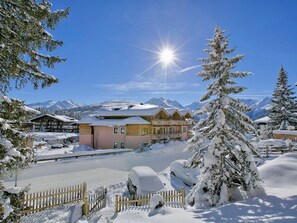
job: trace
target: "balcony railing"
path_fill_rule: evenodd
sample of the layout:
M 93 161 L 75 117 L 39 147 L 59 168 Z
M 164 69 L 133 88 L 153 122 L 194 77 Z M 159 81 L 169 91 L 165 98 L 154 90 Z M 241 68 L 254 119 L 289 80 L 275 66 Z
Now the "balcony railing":
M 153 125 L 189 125 L 190 123 L 189 121 L 183 120 L 153 120 L 151 121 Z
M 156 140 L 167 139 L 177 139 L 182 137 L 182 133 L 174 133 L 170 134 L 168 133 L 166 134 L 152 134 L 151 137 L 152 140 Z

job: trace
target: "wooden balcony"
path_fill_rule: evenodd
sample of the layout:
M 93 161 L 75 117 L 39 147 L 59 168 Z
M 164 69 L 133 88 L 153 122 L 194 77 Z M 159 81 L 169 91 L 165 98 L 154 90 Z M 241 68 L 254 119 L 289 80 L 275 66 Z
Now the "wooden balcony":
M 190 123 L 189 121 L 183 120 L 153 120 L 151 121 L 152 125 L 159 126 L 167 126 L 174 125 L 172 126 L 177 125 L 189 125 Z
M 152 134 L 151 137 L 152 140 L 156 140 L 171 139 L 178 139 L 182 138 L 182 133 L 175 133 L 169 134 L 169 133 L 167 134 Z

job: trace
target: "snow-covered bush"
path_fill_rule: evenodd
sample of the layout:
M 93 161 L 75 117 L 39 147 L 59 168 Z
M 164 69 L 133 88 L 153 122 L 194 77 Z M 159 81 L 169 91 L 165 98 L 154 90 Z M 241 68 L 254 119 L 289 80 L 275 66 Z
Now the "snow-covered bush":
M 164 198 L 160 195 L 158 194 L 156 194 L 152 196 L 150 200 L 150 207 L 152 211 L 161 207 L 164 206 L 165 202 L 164 203 Z

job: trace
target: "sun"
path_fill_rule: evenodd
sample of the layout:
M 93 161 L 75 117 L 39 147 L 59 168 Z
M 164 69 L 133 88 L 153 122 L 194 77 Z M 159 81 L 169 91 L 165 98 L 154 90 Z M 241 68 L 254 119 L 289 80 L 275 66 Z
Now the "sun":
M 163 49 L 158 53 L 159 55 L 159 61 L 165 65 L 166 66 L 171 63 L 174 62 L 174 61 L 176 58 L 175 52 L 171 49 L 169 48 L 165 48 Z

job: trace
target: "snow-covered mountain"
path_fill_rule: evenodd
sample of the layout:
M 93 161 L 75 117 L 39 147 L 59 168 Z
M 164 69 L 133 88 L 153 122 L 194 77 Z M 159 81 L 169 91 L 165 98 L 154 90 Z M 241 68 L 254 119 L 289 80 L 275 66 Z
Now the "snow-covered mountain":
M 68 109 L 69 109 L 82 106 L 82 104 L 74 102 L 71 100 L 67 100 L 59 101 L 55 102 L 55 101 L 50 100 L 45 102 L 40 102 L 29 104 L 28 105 L 29 107 L 34 108 L 45 108 L 51 111 L 61 110 Z
M 165 108 L 171 108 L 184 109 L 185 107 L 178 102 L 174 100 L 173 101 L 169 99 L 164 99 L 163 97 L 159 98 L 154 98 L 156 97 L 152 98 L 146 102 L 144 103 L 146 104 L 150 104 L 157 105 L 161 106 Z
M 193 103 L 185 105 L 184 104 L 184 108 L 190 110 L 190 111 L 194 111 L 198 109 L 199 108 L 204 107 L 202 106 L 206 103 L 194 102 Z
M 122 108 L 127 107 L 132 105 L 141 104 L 137 102 L 125 100 L 115 100 L 107 101 L 100 103 L 89 105 L 83 105 L 76 103 L 71 100 L 66 100 L 57 102 L 52 101 L 40 102 L 27 105 L 32 108 L 36 108 L 40 107 L 48 109 L 50 111 L 63 111 L 63 112 L 76 114 L 82 117 L 82 116 L 96 113 L 97 110 L 104 108 L 114 109 L 115 108 Z M 263 117 L 267 115 L 269 110 L 271 107 L 271 98 L 265 98 L 261 99 L 239 99 L 243 102 L 249 106 L 252 110 L 246 114 L 251 118 L 255 119 Z M 151 104 L 161 106 L 168 108 L 187 109 L 193 112 L 198 109 L 202 107 L 205 103 L 196 102 L 186 105 L 181 104 L 175 100 L 166 99 L 162 98 L 156 98 L 154 97 L 143 104 Z
M 269 110 L 271 108 L 272 104 L 271 98 L 267 97 L 266 97 L 262 99 L 257 101 L 257 102 L 252 105 L 251 104 L 251 109 L 255 110 L 258 109 L 265 109 Z
M 255 119 L 267 116 L 271 107 L 271 98 L 265 97 L 267 98 L 259 99 L 241 99 L 239 100 L 246 104 L 251 108 L 251 111 L 246 114 L 252 119 Z M 193 112 L 202 107 L 205 103 L 195 102 L 192 103 L 184 106 L 179 103 L 180 102 L 168 100 L 169 99 L 159 98 L 153 98 L 146 102 L 146 103 L 158 105 L 165 107 L 172 107 L 182 109 L 187 109 Z

